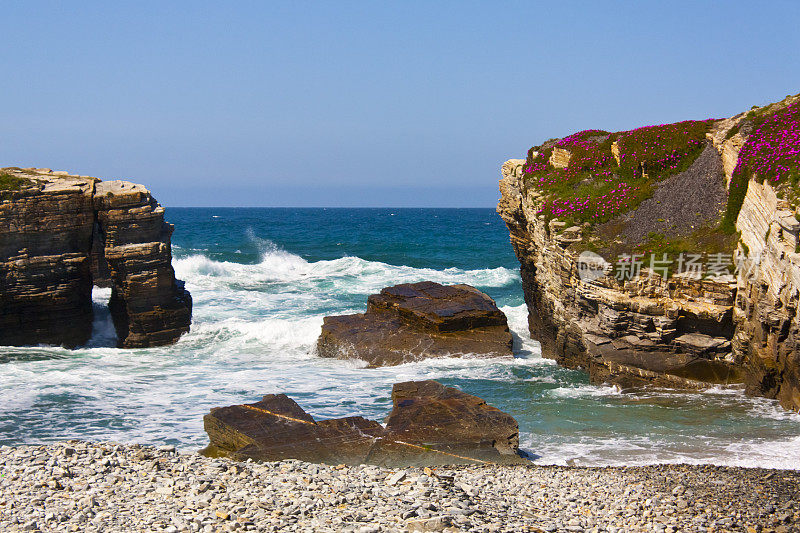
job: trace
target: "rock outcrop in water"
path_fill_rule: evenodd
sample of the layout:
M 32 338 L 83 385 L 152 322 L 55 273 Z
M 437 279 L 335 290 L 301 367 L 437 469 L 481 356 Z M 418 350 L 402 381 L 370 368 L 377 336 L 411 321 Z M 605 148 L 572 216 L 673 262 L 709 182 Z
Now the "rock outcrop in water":
M 296 403 L 285 395 L 267 395 L 257 403 L 215 408 L 204 419 L 204 426 L 211 443 L 202 453 L 212 456 L 227 456 L 240 460 L 249 458 L 266 461 L 292 459 L 331 464 L 373 464 L 392 467 L 441 465 L 446 464 L 505 463 L 525 462 L 518 451 L 518 424 L 512 417 L 487 404 L 479 398 L 432 381 L 396 383 L 392 392 L 393 408 L 384 427 L 375 421 L 354 417 L 316 421 Z
M 531 336 L 542 343 L 543 354 L 569 367 L 585 368 L 594 381 L 684 387 L 704 387 L 711 383 L 745 383 L 748 393 L 779 399 L 786 408 L 800 410 L 800 375 L 798 297 L 800 293 L 800 215 L 797 179 L 800 175 L 799 149 L 784 144 L 797 141 L 800 95 L 728 119 L 660 126 L 618 133 L 588 131 L 532 148 L 526 159 L 511 159 L 502 165 L 501 196 L 497 209 L 509 229 L 512 244 L 520 262 Z M 691 253 L 702 262 L 701 272 L 685 268 Z
M 164 221 L 164 210 L 144 186 L 124 181 L 101 181 L 95 178 L 41 169 L 0 168 L 0 345 L 48 344 L 75 347 L 84 344 L 90 338 L 92 326 L 92 285 L 111 286 L 112 294 L 109 304 L 120 346 L 127 348 L 157 346 L 174 342 L 190 328 L 192 297 L 175 277 L 171 262 L 170 238 L 174 227 Z
M 411 284 L 403 284 L 383 289 L 380 293 L 369 296 L 365 314 L 325 317 L 317 347 L 320 357 L 353 358 L 364 360 L 372 367 L 391 365 L 427 358 L 466 354 L 512 356 L 512 339 L 505 316 L 489 296 L 468 285 L 443 286 L 437 283 L 427 281 Z

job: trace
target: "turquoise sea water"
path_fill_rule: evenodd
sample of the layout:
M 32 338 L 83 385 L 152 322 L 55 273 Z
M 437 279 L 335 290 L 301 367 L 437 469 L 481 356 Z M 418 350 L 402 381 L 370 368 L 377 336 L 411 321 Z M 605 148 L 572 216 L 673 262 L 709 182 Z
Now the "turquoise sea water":
M 137 350 L 113 349 L 115 338 L 105 306 L 108 290 L 95 290 L 95 332 L 88 347 L 72 351 L 54 347 L 0 348 L 0 444 L 45 442 L 67 438 L 102 439 L 156 444 L 173 443 L 189 452 L 207 444 L 201 418 L 211 407 L 256 401 L 265 393 L 286 392 L 315 417 L 358 415 L 381 419 L 389 413 L 391 384 L 399 381 L 432 378 L 479 396 L 516 417 L 520 424 L 522 445 L 543 463 L 620 464 L 679 462 L 800 468 L 800 416 L 784 411 L 772 401 L 745 397 L 740 390 L 715 388 L 693 394 L 653 390 L 624 394 L 611 387 L 590 385 L 585 373 L 563 369 L 540 357 L 537 342 L 529 340 L 518 268 L 503 224 L 492 209 L 167 209 L 167 218 L 177 226 L 173 238 L 176 271 L 192 293 L 195 302 L 193 330 L 172 347 Z M 515 339 L 515 359 L 451 358 L 368 370 L 358 362 L 316 358 L 314 347 L 324 315 L 364 311 L 366 296 L 388 285 L 422 280 L 472 284 L 494 297 L 508 317 Z

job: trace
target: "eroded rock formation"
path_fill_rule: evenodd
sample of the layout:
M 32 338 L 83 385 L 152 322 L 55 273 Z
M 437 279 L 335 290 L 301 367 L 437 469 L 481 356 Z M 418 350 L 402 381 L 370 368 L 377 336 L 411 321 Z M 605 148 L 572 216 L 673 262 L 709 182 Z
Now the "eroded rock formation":
M 202 452 L 207 455 L 268 461 L 292 459 L 333 464 L 375 464 L 388 467 L 427 466 L 448 464 L 503 463 L 525 463 L 518 450 L 518 424 L 512 417 L 487 404 L 482 399 L 432 381 L 396 383 L 392 392 L 393 408 L 384 427 L 377 422 L 358 417 L 316 421 L 286 395 L 266 395 L 260 402 L 212 409 L 204 418 L 204 426 L 211 444 Z
M 741 243 L 748 249 L 750 258 L 738 277 L 734 313 L 736 332 L 733 338 L 733 355 L 740 361 L 746 374 L 746 383 L 749 393 L 778 399 L 786 408 L 800 410 L 800 319 L 798 315 L 798 296 L 800 292 L 800 254 L 798 250 L 800 227 L 796 214 L 786 201 L 779 198 L 772 186 L 753 181 L 749 185 L 736 226 L 741 232 Z
M 708 238 L 695 252 L 726 252 L 731 260 L 731 275 L 706 276 L 672 275 L 666 279 L 647 267 L 631 279 L 618 279 L 613 270 L 613 257 L 597 257 L 594 249 L 619 250 L 634 243 L 648 245 L 634 250 L 651 251 L 654 226 L 663 241 L 697 235 L 702 227 L 703 237 L 718 235 L 728 195 L 741 150 L 752 130 L 749 123 L 799 104 L 797 95 L 776 104 L 723 120 L 709 122 L 706 148 L 686 170 L 654 184 L 652 198 L 606 222 L 570 225 L 545 208 L 548 198 L 547 183 L 557 168 L 568 168 L 571 158 L 557 142 L 533 148 L 526 159 L 513 159 L 503 163 L 498 211 L 509 229 L 512 244 L 520 263 L 531 336 L 542 343 L 543 354 L 569 367 L 585 368 L 594 381 L 630 385 L 651 384 L 680 387 L 704 387 L 711 383 L 745 383 L 749 393 L 778 399 L 786 408 L 800 410 L 800 358 L 798 354 L 798 296 L 800 292 L 800 226 L 796 196 L 788 179 L 779 190 L 754 173 L 735 221 L 740 236 L 733 234 L 728 248 L 713 249 Z M 606 160 L 597 175 L 616 176 L 621 150 L 615 141 L 610 148 L 617 165 Z M 587 165 L 587 150 L 601 149 L 580 140 L 578 164 Z M 538 150 L 548 150 L 550 166 L 536 165 Z M 632 179 L 647 178 L 647 167 L 640 164 Z
M 373 367 L 399 364 L 425 358 L 467 354 L 512 356 L 512 339 L 505 316 L 489 296 L 468 285 L 445 286 L 432 282 L 421 282 L 412 284 L 403 284 L 383 289 L 380 293 L 369 296 L 365 314 L 325 317 L 317 347 L 319 355 L 325 357 L 362 359 Z
M 75 347 L 85 343 L 92 334 L 92 285 L 113 287 L 110 306 L 120 347 L 132 348 L 162 345 L 174 342 L 189 329 L 191 318 L 191 296 L 173 274 L 170 239 L 173 227 L 164 221 L 164 210 L 143 186 L 124 181 L 103 182 L 95 178 L 41 169 L 0 168 L 0 184 L 4 184 L 0 205 L 0 345 L 54 344 Z
M 702 387 L 708 382 L 723 383 L 740 380 L 739 373 L 729 356 L 735 281 L 731 275 L 714 280 L 700 280 L 678 276 L 665 280 L 660 275 L 642 275 L 626 282 L 609 275 L 598 275 L 596 279 L 582 279 L 581 269 L 588 267 L 580 260 L 588 256 L 571 249 L 571 245 L 581 242 L 581 227 L 563 231 L 563 223 L 557 220 L 547 223 L 538 214 L 537 196 L 524 199 L 520 191 L 523 160 L 510 160 L 503 165 L 502 196 L 498 210 L 510 230 L 511 240 L 520 263 L 524 294 L 529 311 L 529 327 L 532 338 L 541 341 L 543 356 L 555 359 L 569 368 L 585 368 L 595 381 L 611 381 L 624 386 L 645 383 L 669 386 Z

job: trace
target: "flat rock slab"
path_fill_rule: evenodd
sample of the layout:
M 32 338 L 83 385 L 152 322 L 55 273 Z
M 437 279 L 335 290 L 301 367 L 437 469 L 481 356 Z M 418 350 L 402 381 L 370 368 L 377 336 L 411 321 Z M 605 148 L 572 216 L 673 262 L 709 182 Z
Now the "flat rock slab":
M 354 358 L 364 360 L 371 367 L 394 365 L 426 358 L 470 354 L 485 356 L 512 356 L 512 338 L 505 316 L 489 296 L 468 285 L 443 286 L 437 283 L 427 281 L 389 287 L 369 297 L 366 313 L 340 316 L 325 317 L 317 347 L 320 356 L 347 359 Z
M 487 404 L 482 399 L 432 381 L 397 383 L 392 391 L 393 409 L 384 428 L 380 423 L 360 417 L 353 417 L 316 421 L 295 402 L 283 394 L 265 396 L 260 402 L 212 409 L 204 418 L 204 426 L 211 444 L 202 452 L 206 455 L 269 461 L 292 459 L 331 464 L 375 464 L 388 467 L 431 466 L 448 464 L 525 463 L 518 450 L 518 424 L 513 417 Z
M 358 417 L 316 421 L 295 402 L 283 394 L 265 396 L 260 402 L 212 409 L 211 413 L 204 417 L 204 426 L 212 442 L 205 451 L 206 455 L 269 460 L 297 459 L 311 462 L 356 464 L 363 463 L 376 439 L 386 434 L 384 428 L 377 422 Z

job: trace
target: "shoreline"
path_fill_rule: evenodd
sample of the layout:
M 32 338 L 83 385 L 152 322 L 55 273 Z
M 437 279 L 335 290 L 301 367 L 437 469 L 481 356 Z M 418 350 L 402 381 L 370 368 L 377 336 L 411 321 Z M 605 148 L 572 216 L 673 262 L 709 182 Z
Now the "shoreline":
M 674 464 L 628 467 L 602 467 L 530 465 L 508 466 L 494 465 L 391 469 L 368 465 L 351 467 L 314 464 L 292 460 L 270 463 L 241 462 L 176 452 L 174 446 L 156 447 L 72 440 L 48 445 L 0 446 L 0 531 L 357 531 L 690 531 L 797 531 L 800 526 L 800 471 L 741 467 Z

